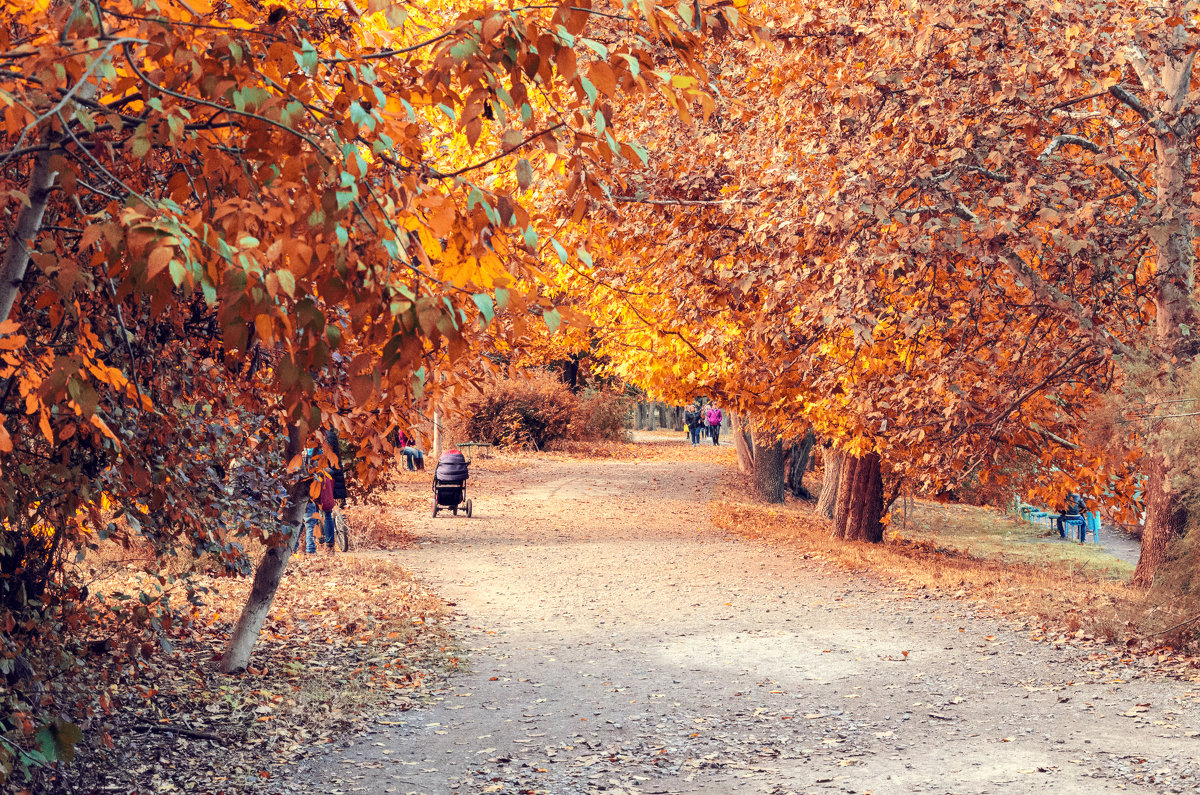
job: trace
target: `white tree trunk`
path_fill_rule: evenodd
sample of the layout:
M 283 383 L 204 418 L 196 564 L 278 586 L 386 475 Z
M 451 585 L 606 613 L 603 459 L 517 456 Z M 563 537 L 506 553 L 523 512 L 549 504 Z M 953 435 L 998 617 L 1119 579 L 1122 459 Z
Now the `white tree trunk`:
M 252 588 L 220 663 L 220 671 L 232 674 L 246 669 L 250 656 L 269 611 L 294 547 L 293 537 L 303 521 L 311 479 L 301 474 L 291 488 L 283 520 L 289 532 L 279 543 L 268 548 L 256 568 Z M 294 425 L 290 425 L 285 459 L 290 461 L 302 451 L 302 440 L 299 429 Z

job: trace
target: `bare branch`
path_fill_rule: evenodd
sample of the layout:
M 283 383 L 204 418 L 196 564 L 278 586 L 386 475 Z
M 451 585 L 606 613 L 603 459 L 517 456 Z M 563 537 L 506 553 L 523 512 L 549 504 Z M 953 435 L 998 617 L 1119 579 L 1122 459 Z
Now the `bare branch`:
M 668 199 L 651 199 L 632 196 L 612 196 L 613 200 L 619 202 L 638 203 L 663 206 L 675 205 L 684 206 L 724 206 L 732 204 L 754 206 L 759 204 L 758 200 L 746 199 L 698 200 Z

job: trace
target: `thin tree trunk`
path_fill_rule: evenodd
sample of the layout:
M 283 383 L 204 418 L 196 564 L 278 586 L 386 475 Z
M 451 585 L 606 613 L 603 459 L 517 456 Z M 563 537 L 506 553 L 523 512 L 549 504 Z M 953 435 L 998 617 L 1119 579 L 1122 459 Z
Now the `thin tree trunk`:
M 834 447 L 824 449 L 824 474 L 821 492 L 817 502 L 816 511 L 829 519 L 833 519 L 838 495 L 840 471 L 844 454 L 838 449 Z
M 731 431 L 738 462 L 738 469 L 741 474 L 751 474 L 754 469 L 754 456 L 744 428 L 743 419 L 730 411 L 731 423 Z
M 784 453 L 782 440 L 777 438 L 769 442 L 756 433 L 754 441 L 754 466 L 753 471 L 756 490 L 760 498 L 767 503 L 776 504 L 783 503 L 785 483 L 784 470 Z
M 269 611 L 294 547 L 292 536 L 303 521 L 311 479 L 299 476 L 289 491 L 289 497 L 283 520 L 289 533 L 279 542 L 267 549 L 256 568 L 251 590 L 220 663 L 220 670 L 226 674 L 244 670 L 249 663 L 251 653 Z M 285 460 L 290 461 L 302 451 L 303 442 L 298 426 L 289 425 Z
M 27 191 L 29 202 L 19 213 L 10 233 L 0 270 L 0 324 L 8 319 L 20 287 L 25 277 L 33 246 L 41 226 L 56 175 L 50 166 L 50 151 L 43 151 L 35 160 Z
M 860 459 L 847 453 L 842 460 L 839 476 L 839 485 L 833 521 L 834 522 L 833 537 L 841 539 L 846 537 L 848 522 L 853 504 L 853 499 L 856 482 L 856 474 Z

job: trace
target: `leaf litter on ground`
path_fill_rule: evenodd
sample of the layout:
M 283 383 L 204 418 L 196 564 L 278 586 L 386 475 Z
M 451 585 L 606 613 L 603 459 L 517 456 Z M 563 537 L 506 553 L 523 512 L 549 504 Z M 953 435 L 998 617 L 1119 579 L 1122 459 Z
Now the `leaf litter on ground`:
M 441 674 L 459 664 L 450 634 L 442 625 L 448 616 L 444 604 L 395 563 L 367 553 L 294 555 L 246 672 L 228 677 L 218 671 L 219 660 L 250 586 L 249 579 L 202 577 L 200 583 L 210 589 L 187 634 L 180 632 L 170 653 L 128 655 L 124 649 L 103 652 L 109 659 L 90 667 L 93 691 L 102 689 L 107 710 L 82 727 L 93 744 L 64 773 L 59 785 L 70 791 L 229 793 L 256 791 L 283 766 L 316 752 L 362 727 L 374 716 L 408 709 Z

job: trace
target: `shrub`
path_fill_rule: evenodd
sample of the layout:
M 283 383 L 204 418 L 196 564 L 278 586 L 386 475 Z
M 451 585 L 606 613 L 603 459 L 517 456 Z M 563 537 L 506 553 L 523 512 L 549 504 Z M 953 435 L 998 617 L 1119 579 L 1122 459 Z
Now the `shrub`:
M 472 440 L 489 442 L 496 445 L 523 447 L 541 450 L 550 442 L 570 437 L 573 432 L 572 425 L 579 401 L 561 381 L 548 372 L 539 372 L 524 378 L 499 378 L 484 385 L 477 396 L 467 401 L 464 431 Z
M 592 392 L 582 398 L 575 395 L 552 373 L 541 371 L 525 377 L 495 379 L 481 387 L 477 393 L 466 401 L 461 430 L 452 437 L 489 442 L 496 445 L 543 450 L 555 442 L 572 441 L 626 441 L 630 403 L 627 398 L 608 392 Z
M 592 441 L 625 442 L 631 441 L 628 426 L 629 417 L 632 409 L 632 401 L 628 397 L 610 392 L 592 392 L 579 402 L 576 425 L 578 439 Z

